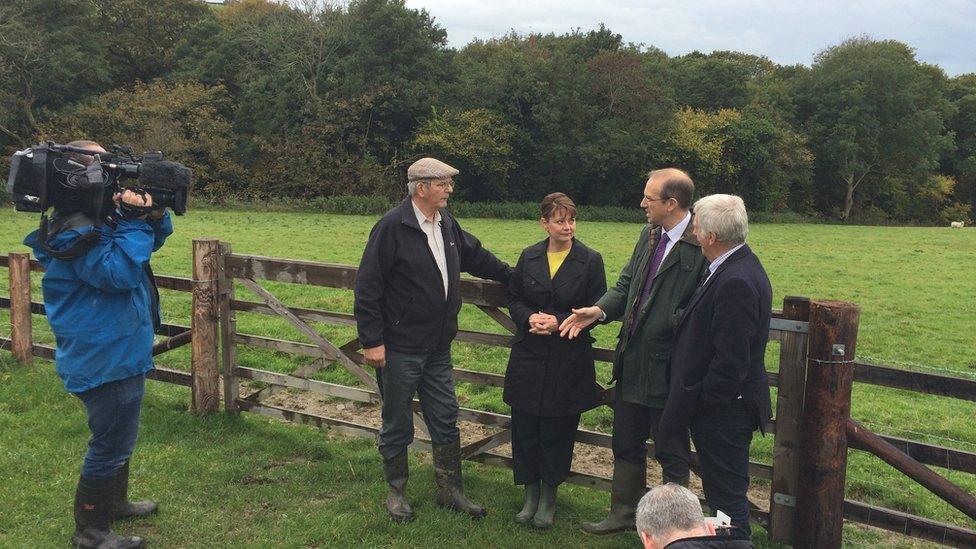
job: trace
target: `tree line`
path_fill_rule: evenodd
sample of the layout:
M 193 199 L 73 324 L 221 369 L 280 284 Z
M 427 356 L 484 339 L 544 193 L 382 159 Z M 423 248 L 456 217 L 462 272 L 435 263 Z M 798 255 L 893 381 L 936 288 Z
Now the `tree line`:
M 555 34 L 509 34 L 501 38 L 474 41 L 459 49 L 447 47 L 447 33 L 427 11 L 406 8 L 402 0 L 352 0 L 343 6 L 310 0 L 298 5 L 259 0 L 243 0 L 212 8 L 196 0 L 7 0 L 0 8 L 0 146 L 5 154 L 43 139 L 63 141 L 82 137 L 164 152 L 195 169 L 197 194 L 262 199 L 273 197 L 307 198 L 346 195 L 401 196 L 405 167 L 419 156 L 438 156 L 462 170 L 455 196 L 469 202 L 532 201 L 559 189 L 583 204 L 632 206 L 639 198 L 642 181 L 650 168 L 674 165 L 688 169 L 702 193 L 727 192 L 742 195 L 751 211 L 788 211 L 827 218 L 924 223 L 969 220 L 976 197 L 976 73 L 949 78 L 940 67 L 918 61 L 909 44 L 857 36 L 817 53 L 811 66 L 775 64 L 766 57 L 731 51 L 669 56 L 656 47 L 629 43 L 606 27 Z

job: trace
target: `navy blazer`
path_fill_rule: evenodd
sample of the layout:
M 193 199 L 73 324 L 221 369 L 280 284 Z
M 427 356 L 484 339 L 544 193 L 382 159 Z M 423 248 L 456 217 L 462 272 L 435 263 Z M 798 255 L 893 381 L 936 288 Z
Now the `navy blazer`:
M 660 423 L 661 432 L 676 434 L 687 428 L 700 407 L 709 403 L 734 403 L 740 395 L 756 420 L 756 427 L 765 433 L 765 427 L 772 414 L 768 381 L 764 363 L 765 350 L 768 339 L 772 302 L 771 284 L 759 260 L 748 246 L 744 246 L 727 258 L 692 298 L 678 324 L 669 364 L 670 377 L 668 398 Z

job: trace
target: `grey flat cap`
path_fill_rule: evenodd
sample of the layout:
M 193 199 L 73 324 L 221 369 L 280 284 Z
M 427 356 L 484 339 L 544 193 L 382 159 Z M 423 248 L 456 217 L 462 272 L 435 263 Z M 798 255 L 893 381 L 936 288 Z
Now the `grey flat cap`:
M 408 169 L 408 181 L 414 181 L 426 179 L 439 179 L 452 177 L 459 174 L 459 170 L 443 162 L 433 158 L 425 157 L 413 163 Z

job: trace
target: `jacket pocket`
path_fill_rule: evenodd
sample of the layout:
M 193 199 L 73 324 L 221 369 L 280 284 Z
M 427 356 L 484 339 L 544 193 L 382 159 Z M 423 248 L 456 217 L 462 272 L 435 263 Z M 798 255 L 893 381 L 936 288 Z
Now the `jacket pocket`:
M 409 312 L 413 305 L 416 297 L 411 297 L 404 306 L 392 324 L 394 326 L 399 326 Z

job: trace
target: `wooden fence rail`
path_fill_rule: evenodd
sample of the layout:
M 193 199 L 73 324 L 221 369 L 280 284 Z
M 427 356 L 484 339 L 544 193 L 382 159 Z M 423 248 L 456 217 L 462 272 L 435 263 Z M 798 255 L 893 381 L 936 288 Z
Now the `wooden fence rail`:
M 867 432 L 849 419 L 849 394 L 831 369 L 842 368 L 850 381 L 976 402 L 976 381 L 853 361 L 857 319 L 853 319 L 853 333 L 839 334 L 835 325 L 810 318 L 812 308 L 838 306 L 789 296 L 770 323 L 770 338 L 780 342 L 780 372 L 770 372 L 770 385 L 778 388 L 776 414 L 769 431 L 775 434 L 772 464 L 750 463 L 750 476 L 770 481 L 769 512 L 752 504 L 752 518 L 769 530 L 772 539 L 802 547 L 839 546 L 841 518 L 949 545 L 976 546 L 976 531 L 843 498 L 844 466 L 836 461 L 850 448 L 872 452 L 925 485 L 971 517 L 972 496 L 924 466 L 931 465 L 976 474 L 976 453 Z M 227 411 L 248 411 L 301 423 L 309 423 L 359 436 L 376 437 L 376 428 L 271 405 L 262 401 L 278 388 L 299 389 L 330 397 L 377 404 L 381 398 L 363 369 L 357 341 L 331 343 L 307 325 L 311 322 L 354 327 L 355 321 L 351 314 L 286 306 L 256 280 L 352 289 L 357 270 L 352 266 L 234 254 L 229 244 L 207 239 L 194 241 L 194 278 L 156 276 L 159 288 L 194 293 L 193 327 L 166 324 L 157 332 L 169 338 L 154 345 L 154 355 L 190 343 L 194 348 L 191 372 L 156 368 L 149 377 L 193 388 L 193 410 L 213 411 L 222 396 Z M 464 279 L 460 286 L 463 302 L 476 306 L 501 327 L 503 334 L 461 330 L 456 340 L 506 348 L 513 325 L 501 308 L 506 306 L 504 287 L 495 283 Z M 511 459 L 492 450 L 509 441 L 509 416 L 462 407 L 458 418 L 493 427 L 499 431 L 463 447 L 466 459 L 494 466 L 511 467 Z M 238 344 L 316 358 L 315 363 L 290 374 L 243 367 L 237 363 Z M 17 315 L 45 314 L 43 304 L 29 301 L 29 272 L 43 272 L 37 261 L 0 255 L 0 267 L 15 267 L 20 279 L 11 283 L 11 298 L 0 298 L 0 308 L 16 309 Z M 282 316 L 312 340 L 312 344 L 236 332 L 236 313 Z M 366 385 L 365 389 L 308 379 L 309 375 L 331 363 L 339 363 Z M 10 338 L 0 338 L 0 348 L 9 349 L 16 343 L 31 356 L 53 358 L 55 349 L 25 340 L 22 328 Z M 503 375 L 459 369 L 454 370 L 455 381 L 500 388 Z M 834 461 L 809 462 L 817 445 L 809 440 L 810 432 L 822 432 L 817 440 L 835 443 L 828 453 Z M 609 479 L 573 472 L 568 482 L 609 491 Z M 580 429 L 576 439 L 581 443 L 610 448 L 611 435 Z M 808 360 L 826 384 L 815 382 L 814 387 L 831 387 L 834 397 L 821 396 L 822 389 L 808 389 Z M 244 399 L 240 398 L 240 381 L 257 381 L 268 387 Z M 258 301 L 235 299 L 235 285 L 241 285 L 262 298 Z M 837 345 L 843 345 L 840 361 L 813 354 L 817 345 L 837 354 Z M 813 421 L 812 415 L 834 417 L 827 432 Z M 596 349 L 596 360 L 612 361 L 611 349 Z M 426 450 L 430 442 L 419 436 L 414 446 Z M 604 405 L 612 400 L 612 388 L 604 393 Z M 219 394 L 218 376 L 223 380 L 223 394 Z M 821 491 L 826 478 L 831 489 Z

